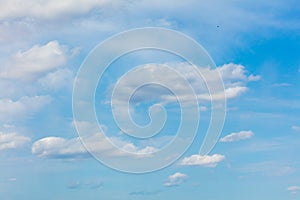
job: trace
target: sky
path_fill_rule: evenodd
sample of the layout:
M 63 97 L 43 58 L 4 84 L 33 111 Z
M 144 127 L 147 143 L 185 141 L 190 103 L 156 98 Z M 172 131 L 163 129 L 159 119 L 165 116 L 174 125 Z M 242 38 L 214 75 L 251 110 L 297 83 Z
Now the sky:
M 36 199 L 48 200 L 85 199 L 125 200 L 146 199 L 159 199 L 250 200 L 254 199 L 295 200 L 300 199 L 300 137 L 300 56 L 300 4 L 295 0 L 264 2 L 256 0 L 199 1 L 131 0 L 88 0 L 42 1 L 0 0 L 0 199 L 7 200 Z M 90 81 L 99 76 L 98 63 L 107 57 L 98 54 L 94 60 L 90 59 L 97 46 L 123 32 L 146 27 L 154 27 L 184 35 L 201 45 L 205 50 L 203 63 L 211 64 L 197 67 L 184 58 L 170 52 L 156 49 L 142 49 L 124 54 L 112 62 L 94 88 L 89 87 Z M 225 113 L 224 122 L 220 118 L 212 128 L 217 140 L 212 143 L 212 150 L 205 154 L 200 150 L 205 143 L 205 136 L 209 131 L 214 109 Z M 120 40 L 113 46 L 100 49 L 109 56 L 118 50 L 129 47 L 141 38 L 156 38 L 156 32 L 142 37 L 138 34 L 134 40 Z M 184 45 L 173 35 L 164 39 L 157 37 L 156 44 L 164 44 L 169 41 L 180 49 L 185 49 Z M 88 112 L 90 107 L 94 109 L 98 124 L 90 123 Z M 89 71 L 81 78 L 82 69 L 88 64 L 96 71 Z M 91 92 L 93 99 L 87 105 L 84 98 Z M 160 84 L 140 85 L 157 79 Z M 159 153 L 170 146 L 170 152 Z M 199 77 L 199 73 L 205 75 L 207 79 Z M 153 131 L 159 125 L 163 127 L 157 131 Z

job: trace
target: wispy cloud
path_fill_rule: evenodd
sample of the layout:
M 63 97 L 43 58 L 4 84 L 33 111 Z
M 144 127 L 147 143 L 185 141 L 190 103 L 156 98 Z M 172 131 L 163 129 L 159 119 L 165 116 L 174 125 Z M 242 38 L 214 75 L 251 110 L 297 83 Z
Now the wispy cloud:
M 220 142 L 233 142 L 243 140 L 249 139 L 253 137 L 254 135 L 254 133 L 253 132 L 249 130 L 250 131 L 241 131 L 237 133 L 232 133 L 220 139 Z
M 101 181 L 80 181 L 76 180 L 78 181 L 73 181 L 67 184 L 67 188 L 70 189 L 71 189 L 75 190 L 84 188 L 84 189 L 88 188 L 89 189 L 98 189 L 102 187 L 103 187 L 103 182 Z
M 300 127 L 295 125 L 294 124 L 291 128 L 293 129 L 291 130 L 298 131 L 296 132 L 300 131 Z
M 28 97 L 30 96 L 25 96 L 15 101 L 11 99 L 5 98 L 7 99 L 0 99 L 0 121 L 5 122 L 9 122 L 13 121 L 15 122 L 21 119 L 23 119 L 41 110 L 43 107 L 51 102 L 51 97 L 47 96 L 36 96 Z
M 130 192 L 129 195 L 132 196 L 151 196 L 160 194 L 162 191 L 160 190 L 156 190 L 154 191 L 138 191 Z
M 300 186 L 290 186 L 286 189 L 292 194 L 298 194 L 296 193 L 300 192 Z
M 275 83 L 273 84 L 272 85 L 272 86 L 277 87 L 287 87 L 292 85 L 288 83 Z
M 295 172 L 295 168 L 294 168 L 287 163 L 278 161 L 262 161 L 264 162 L 250 163 L 249 163 L 239 168 L 240 171 L 248 173 L 260 173 L 264 175 L 269 176 L 276 177 L 283 176 L 294 173 Z
M 28 137 L 15 133 L 4 133 L 0 132 L 0 151 L 3 150 L 11 149 L 15 149 L 23 146 L 31 141 L 32 140 Z

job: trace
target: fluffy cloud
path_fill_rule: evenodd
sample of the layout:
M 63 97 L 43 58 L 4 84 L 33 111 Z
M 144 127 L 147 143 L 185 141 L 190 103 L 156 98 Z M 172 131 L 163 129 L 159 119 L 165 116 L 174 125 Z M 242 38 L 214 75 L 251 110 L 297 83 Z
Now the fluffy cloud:
M 253 78 L 253 74 L 251 77 L 246 76 L 245 72 L 245 68 L 244 66 L 239 64 L 229 63 L 230 64 L 225 64 L 221 66 L 219 70 L 222 75 L 222 78 L 226 80 L 252 80 Z
M 73 15 L 86 13 L 93 9 L 101 7 L 108 4 L 113 4 L 106 0 L 67 0 L 63 1 L 51 0 L 41 2 L 37 1 L 31 1 L 23 4 L 21 0 L 13 0 L 9 1 L 0 1 L 0 19 L 11 18 L 17 18 L 28 17 L 48 19 L 57 19 L 61 17 L 65 17 L 73 13 Z
M 253 132 L 249 130 L 250 131 L 241 131 L 237 133 L 232 133 L 220 139 L 220 142 L 233 142 L 241 140 L 249 139 L 254 136 L 254 133 Z
M 16 101 L 14 101 L 10 99 L 0 99 L 0 120 L 3 121 L 10 121 L 22 118 L 22 117 L 29 116 L 40 110 L 45 105 L 50 103 L 51 99 L 49 96 L 37 96 L 31 97 L 25 96 Z
M 195 96 L 187 90 L 177 73 L 170 73 L 169 69 L 162 67 L 165 65 L 155 64 L 148 64 L 140 67 L 128 73 L 120 79 L 117 86 L 123 89 L 115 91 L 116 95 L 115 94 L 114 104 L 126 104 L 127 97 L 135 88 L 141 84 L 143 80 L 149 80 L 149 76 L 158 81 L 162 80 L 172 86 L 172 90 L 177 91 L 177 96 L 175 96 L 165 89 L 156 85 L 148 85 L 146 92 L 143 89 L 137 90 L 131 100 L 137 103 L 150 100 L 154 98 L 160 98 L 162 102 L 166 103 L 171 102 L 175 102 L 178 100 L 187 102 L 194 98 L 198 99 L 200 101 L 206 101 L 212 99 L 216 100 L 224 98 L 224 92 L 227 99 L 236 98 L 247 90 L 246 84 L 250 81 L 258 80 L 259 76 L 250 75 L 248 76 L 244 66 L 231 63 L 221 66 L 216 69 L 202 68 L 198 71 L 192 66 L 186 63 L 169 63 L 166 64 L 174 69 L 191 85 L 195 92 Z M 218 80 L 218 74 L 221 74 L 225 88 L 225 91 L 221 90 Z M 205 74 L 206 80 L 199 78 L 198 73 Z M 211 86 L 211 94 L 207 91 L 206 84 Z
M 167 180 L 164 184 L 164 186 L 169 187 L 173 186 L 177 186 L 181 184 L 187 180 L 188 178 L 189 177 L 185 174 L 178 172 L 177 172 L 174 174 L 169 176 Z
M 3 122 L 11 121 L 15 121 L 22 118 L 27 117 L 35 113 L 41 109 L 44 106 L 50 103 L 51 99 L 49 96 L 35 96 L 31 97 L 25 96 L 16 101 L 14 101 L 10 99 L 0 99 L 0 121 L 5 121 Z
M 47 137 L 39 140 L 33 143 L 32 148 L 32 154 L 36 155 L 40 157 L 50 158 L 67 159 L 72 159 L 85 158 L 90 157 L 90 155 L 83 146 L 79 137 L 74 138 L 70 139 L 66 139 L 59 137 Z M 98 152 L 106 152 L 106 156 L 117 157 L 128 156 L 128 154 L 122 152 L 117 149 L 107 145 L 103 142 L 101 142 L 105 140 L 104 139 L 102 134 L 94 134 L 85 140 L 86 144 L 90 147 L 93 153 Z M 143 154 L 148 154 L 156 151 L 156 149 L 148 146 L 144 148 L 139 148 L 130 142 L 126 142 L 118 138 L 109 138 L 114 144 L 125 151 L 134 153 L 139 154 L 143 157 Z
M 299 192 L 300 190 L 300 186 L 290 186 L 286 189 L 292 194 L 295 194 Z
M 217 166 L 217 164 L 225 159 L 225 156 L 219 154 L 215 154 L 213 155 L 203 155 L 205 156 L 199 155 L 193 155 L 189 157 L 187 157 L 183 159 L 179 162 L 179 165 L 188 166 L 197 166 L 212 167 L 212 168 Z
M 38 82 L 41 87 L 45 89 L 48 89 L 56 91 L 60 89 L 69 88 L 71 88 L 73 83 L 73 77 L 74 79 L 73 73 L 71 70 L 67 69 L 60 69 L 56 71 L 48 73 L 47 75 L 39 79 Z
M 86 150 L 84 148 L 80 143 L 80 142 L 79 138 L 75 138 L 70 140 L 67 140 L 63 138 L 57 137 L 46 137 L 35 142 L 32 146 L 32 153 L 41 157 L 59 158 L 70 157 L 76 156 L 77 157 L 87 156 Z
M 34 80 L 40 76 L 56 69 L 65 65 L 67 60 L 67 52 L 68 52 L 66 47 L 61 45 L 56 41 L 51 41 L 44 46 L 36 45 L 28 50 L 23 52 L 19 52 L 14 55 L 1 67 L 0 78 L 17 80 L 30 81 Z
M 0 150 L 14 149 L 17 148 L 21 147 L 27 143 L 30 142 L 30 138 L 26 137 L 27 136 L 20 135 L 16 133 L 4 133 L 0 132 Z

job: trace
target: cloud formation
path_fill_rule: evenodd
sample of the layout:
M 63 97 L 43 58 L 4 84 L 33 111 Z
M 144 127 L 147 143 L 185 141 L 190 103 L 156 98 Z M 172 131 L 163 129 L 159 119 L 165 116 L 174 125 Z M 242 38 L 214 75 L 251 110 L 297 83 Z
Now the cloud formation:
M 195 68 L 189 64 L 184 62 L 182 63 L 168 63 L 166 64 L 178 72 L 176 73 L 170 73 L 169 69 L 160 64 L 148 64 L 139 67 L 120 79 L 117 87 L 122 88 L 115 97 L 114 103 L 127 105 L 127 96 L 139 86 L 142 80 L 148 80 L 149 75 L 156 81 L 162 80 L 173 86 L 173 88 L 168 88 L 177 92 L 177 95 L 175 96 L 163 88 L 156 85 L 149 85 L 146 92 L 141 89 L 136 91 L 132 99 L 133 102 L 137 103 L 150 100 L 154 98 L 158 98 L 164 103 L 175 102 L 178 100 L 188 102 L 195 98 L 200 101 L 218 100 L 224 98 L 224 92 L 227 99 L 236 98 L 247 90 L 246 84 L 250 81 L 254 81 L 259 80 L 259 76 L 249 75 L 248 76 L 244 66 L 231 63 L 220 66 L 216 69 L 204 68 Z M 195 92 L 195 94 L 190 94 L 184 85 L 178 83 L 182 83 L 182 77 L 191 85 Z M 219 83 L 219 73 L 223 80 L 225 91 L 220 90 Z M 210 94 L 205 85 L 209 85 L 211 88 Z M 205 80 L 201 78 L 198 74 L 205 75 Z M 181 77 L 178 76 L 179 73 Z
M 75 15 L 87 13 L 93 9 L 102 7 L 105 5 L 112 4 L 110 1 L 106 0 L 66 0 L 62 2 L 55 0 L 51 0 L 42 2 L 36 1 L 30 1 L 25 4 L 20 0 L 12 0 L 4 3 L 1 0 L 0 4 L 1 10 L 0 19 L 11 19 L 27 17 L 47 19 L 57 19 L 61 17 L 65 17 L 71 15 Z
M 186 157 L 179 162 L 179 165 L 186 166 L 200 166 L 209 167 L 213 168 L 217 166 L 217 164 L 225 159 L 225 156 L 219 154 L 215 154 L 210 156 L 211 155 L 204 155 L 204 156 L 196 154 L 189 157 Z
M 178 172 L 177 172 L 174 174 L 169 176 L 167 180 L 164 184 L 165 188 L 166 187 L 178 186 L 184 182 L 188 179 L 188 176 L 185 174 Z
M 65 65 L 67 61 L 67 55 L 68 51 L 66 47 L 61 45 L 56 41 L 51 41 L 46 44 L 41 46 L 42 45 L 36 45 L 28 50 L 23 52 L 19 52 L 14 55 L 1 67 L 0 78 L 7 79 L 29 81 L 35 81 L 38 77 Z
M 74 77 L 73 73 L 70 69 L 64 68 L 53 72 L 51 72 L 42 77 L 38 80 L 38 84 L 42 87 L 41 88 L 48 90 L 57 91 L 61 89 L 67 89 L 72 88 L 73 81 Z
M 229 142 L 233 142 L 243 140 L 249 139 L 254 136 L 254 133 L 250 130 L 248 131 L 241 131 L 237 133 L 232 133 L 220 139 L 220 142 L 225 142 L 223 143 Z
M 286 189 L 292 194 L 297 194 L 300 190 L 300 186 L 290 186 Z
M 28 96 L 24 96 L 18 100 L 14 101 L 10 99 L 0 99 L 0 121 L 7 122 L 14 121 L 25 118 L 37 112 L 46 105 L 50 103 L 51 101 L 51 97 L 47 96 L 36 96 L 30 97 Z
M 72 190 L 85 188 L 92 189 L 98 189 L 102 187 L 103 187 L 103 185 L 102 181 L 80 181 L 76 180 L 78 181 L 73 181 L 67 184 L 67 188 L 70 189 L 74 189 Z
M 32 140 L 28 137 L 15 133 L 4 133 L 0 132 L 0 151 L 3 150 L 11 149 L 15 149 L 23 146 L 31 141 Z
M 59 137 L 45 137 L 33 143 L 32 148 L 32 154 L 36 155 L 40 157 L 49 158 L 64 159 L 68 159 L 72 160 L 73 159 L 88 158 L 91 156 L 84 147 L 79 137 L 74 138 L 70 139 L 66 139 Z M 124 153 L 115 147 L 110 146 L 106 145 L 102 134 L 94 134 L 85 140 L 85 144 L 89 146 L 90 150 L 94 153 L 100 152 L 104 152 L 107 156 L 114 157 L 118 157 L 129 156 L 124 151 Z M 157 150 L 153 147 L 148 146 L 143 148 L 136 147 L 133 143 L 127 142 L 115 137 L 111 137 L 110 140 L 121 149 L 128 152 L 135 153 L 139 156 L 143 156 L 143 154 L 148 154 L 156 151 Z

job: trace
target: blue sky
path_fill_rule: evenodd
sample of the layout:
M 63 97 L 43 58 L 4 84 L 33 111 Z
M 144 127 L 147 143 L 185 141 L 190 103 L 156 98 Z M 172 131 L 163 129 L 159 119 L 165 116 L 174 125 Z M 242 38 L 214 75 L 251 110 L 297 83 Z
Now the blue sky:
M 300 160 L 297 153 L 300 149 L 300 57 L 300 7 L 296 0 L 264 2 L 260 1 L 204 1 L 188 0 L 160 1 L 90 0 L 58 1 L 52 0 L 41 2 L 12 0 L 8 2 L 0 1 L 0 199 L 10 200 L 29 199 L 57 200 L 62 199 L 131 199 L 175 199 L 248 200 L 252 199 L 295 200 L 300 198 Z M 74 123 L 72 108 L 72 95 L 73 83 L 80 66 L 93 48 L 105 39 L 126 30 L 144 27 L 162 27 L 182 32 L 202 45 L 211 56 L 223 78 L 227 103 L 226 118 L 220 139 L 209 155 L 200 155 L 199 150 L 210 120 L 211 108 L 202 82 L 196 80 L 190 66 L 180 58 L 165 52 L 147 50 L 124 56 L 112 64 L 97 87 L 95 99 L 96 114 L 106 135 L 121 149 L 135 153 L 150 153 L 158 150 L 172 141 L 180 123 L 179 103 L 174 101 L 168 89 L 148 86 L 137 91 L 132 98 L 132 117 L 140 126 L 150 122 L 147 113 L 149 106 L 155 104 L 164 105 L 167 112 L 167 120 L 164 128 L 159 135 L 147 140 L 139 140 L 122 133 L 115 123 L 110 106 L 112 90 L 116 83 L 127 71 L 139 66 L 142 70 L 150 72 L 165 64 L 173 67 L 190 82 L 199 96 L 200 126 L 197 136 L 188 150 L 174 163 L 160 170 L 143 174 L 124 173 L 106 166 L 92 157 L 80 142 Z M 141 73 L 136 76 L 129 76 L 120 83 L 121 93 L 116 97 L 119 115 L 123 113 L 124 100 L 122 90 L 125 94 L 136 83 L 147 78 L 147 73 Z M 100 142 L 100 146 L 95 144 L 94 152 L 109 152 L 102 154 L 107 158 L 125 165 L 129 158 Z M 177 78 L 156 72 L 155 77 L 179 88 Z M 92 144 L 100 138 L 96 135 L 86 140 Z M 133 158 L 137 164 L 140 158 Z

